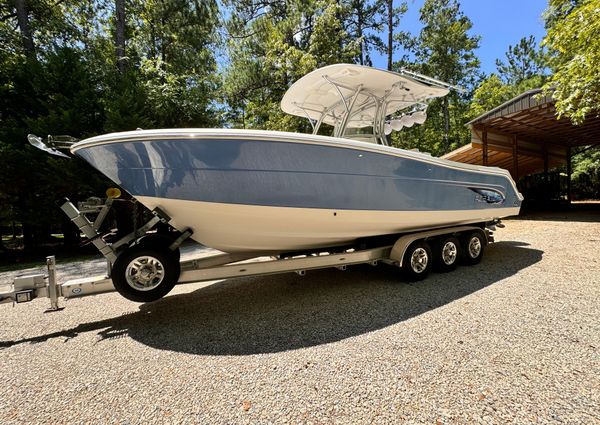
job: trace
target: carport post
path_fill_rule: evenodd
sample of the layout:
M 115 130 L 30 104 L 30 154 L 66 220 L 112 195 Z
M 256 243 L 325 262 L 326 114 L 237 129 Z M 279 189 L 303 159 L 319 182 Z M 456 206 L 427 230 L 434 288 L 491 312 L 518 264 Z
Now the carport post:
M 514 181 L 518 181 L 519 176 L 518 169 L 518 154 L 517 135 L 513 133 L 512 140 L 512 144 L 513 166 L 513 171 Z
M 543 190 L 545 200 L 549 200 L 550 196 L 549 183 L 548 169 L 549 167 L 548 154 L 548 150 L 547 145 L 544 141 L 543 146 L 543 150 L 544 172 L 544 192 Z
M 487 135 L 488 137 L 487 129 L 488 128 L 484 127 L 482 133 L 482 152 L 483 156 L 482 161 L 484 166 L 488 166 L 488 144 Z

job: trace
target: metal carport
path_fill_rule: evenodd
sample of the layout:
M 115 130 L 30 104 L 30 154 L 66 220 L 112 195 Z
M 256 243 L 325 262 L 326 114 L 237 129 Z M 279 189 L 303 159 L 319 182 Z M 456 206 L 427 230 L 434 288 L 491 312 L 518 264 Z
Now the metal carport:
M 470 143 L 443 156 L 443 158 L 460 162 L 483 165 L 496 166 L 509 170 L 515 180 L 527 175 L 543 171 L 547 183 L 549 169 L 563 165 L 567 165 L 568 184 L 567 195 L 569 202 L 571 198 L 570 187 L 571 157 L 576 147 L 593 146 L 600 143 L 600 116 L 588 118 L 582 125 L 574 126 L 567 117 L 558 118 L 552 97 L 543 93 L 541 89 L 535 89 L 523 93 L 474 119 L 468 123 L 472 134 Z

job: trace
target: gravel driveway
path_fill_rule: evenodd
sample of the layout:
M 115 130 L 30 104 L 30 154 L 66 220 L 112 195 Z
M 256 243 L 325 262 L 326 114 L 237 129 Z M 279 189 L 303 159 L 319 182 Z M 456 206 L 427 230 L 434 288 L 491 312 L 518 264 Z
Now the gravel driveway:
M 0 305 L 0 423 L 278 423 L 600 423 L 600 214 L 590 212 L 539 216 L 507 221 L 479 266 L 461 268 L 449 274 L 434 274 L 424 282 L 409 285 L 398 280 L 394 268 L 355 266 L 344 272 L 335 269 L 309 272 L 306 277 L 290 274 L 178 286 L 166 299 L 142 306 L 110 293 L 66 302 L 62 312 L 44 313 L 48 299 L 17 306 Z M 100 261 L 60 266 L 61 279 L 103 270 Z M 10 280 L 14 274 L 0 274 L 0 283 Z

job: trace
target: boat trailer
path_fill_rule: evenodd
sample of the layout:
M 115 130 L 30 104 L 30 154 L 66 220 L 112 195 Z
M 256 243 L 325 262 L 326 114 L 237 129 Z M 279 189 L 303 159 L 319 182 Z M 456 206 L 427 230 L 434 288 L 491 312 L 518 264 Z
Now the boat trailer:
M 313 252 L 287 256 L 250 253 L 221 253 L 179 262 L 179 273 L 176 284 L 204 282 L 234 278 L 293 272 L 303 276 L 310 270 L 334 267 L 345 271 L 348 265 L 367 264 L 374 266 L 381 262 L 413 273 L 409 280 L 422 280 L 430 268 L 433 259 L 430 248 L 425 248 L 423 241 L 452 241 L 469 234 L 466 249 L 469 253 L 474 245 L 478 250 L 469 263 L 476 264 L 480 260 L 484 246 L 493 241 L 492 233 L 496 225 L 504 227 L 497 220 L 484 227 L 469 225 L 442 228 L 399 235 L 395 242 L 363 248 L 351 248 L 335 252 Z M 67 199 L 60 207 L 107 260 L 107 269 L 105 275 L 78 278 L 58 283 L 55 256 L 46 257 L 47 273 L 17 276 L 4 292 L 0 289 L 0 303 L 24 303 L 39 298 L 47 298 L 51 301 L 49 311 L 60 311 L 59 298 L 70 299 L 117 291 L 111 278 L 114 264 L 123 249 L 137 241 L 142 242 L 152 228 L 160 222 L 168 224 L 169 217 L 158 209 L 152 211 L 152 218 L 142 226 L 114 243 L 107 243 L 98 231 L 114 201 L 109 197 L 105 203 L 80 203 L 81 211 Z M 167 248 L 175 251 L 193 233 L 186 229 Z M 85 215 L 90 213 L 98 215 L 92 223 Z M 422 258 L 429 253 L 429 264 Z M 458 259 L 455 248 L 454 260 Z

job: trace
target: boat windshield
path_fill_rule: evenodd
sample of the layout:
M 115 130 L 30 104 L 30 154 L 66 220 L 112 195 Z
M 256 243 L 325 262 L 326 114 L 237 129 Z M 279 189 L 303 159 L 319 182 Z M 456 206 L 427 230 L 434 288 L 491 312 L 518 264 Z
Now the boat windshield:
M 422 113 L 423 121 L 425 116 L 423 112 L 431 99 L 444 96 L 449 92 L 450 85 L 431 78 L 404 70 L 398 73 L 353 64 L 338 64 L 324 67 L 307 74 L 291 86 L 282 99 L 281 106 L 284 112 L 309 119 L 313 129 L 313 134 L 317 134 L 323 122 L 333 126 L 333 136 L 387 145 L 386 135 L 391 131 L 390 123 L 386 123 L 386 118 L 394 114 L 408 116 L 416 112 Z

